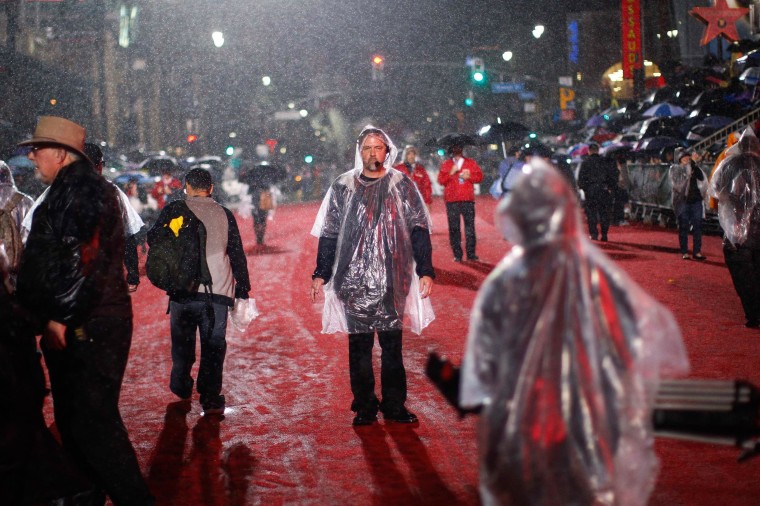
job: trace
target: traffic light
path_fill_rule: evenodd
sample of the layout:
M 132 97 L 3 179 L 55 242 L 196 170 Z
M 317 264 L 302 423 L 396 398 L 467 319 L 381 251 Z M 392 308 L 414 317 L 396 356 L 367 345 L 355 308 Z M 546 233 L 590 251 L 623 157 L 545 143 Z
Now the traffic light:
M 191 144 L 198 140 L 198 136 L 194 134 L 189 134 L 187 137 L 187 142 Z
M 372 57 L 371 61 L 372 65 L 372 80 L 382 80 L 384 77 L 384 63 L 385 61 L 382 55 L 377 54 Z
M 308 154 L 304 156 L 304 162 L 308 164 L 310 164 L 312 163 L 314 159 L 312 155 L 310 154 Z
M 470 62 L 471 70 L 470 76 L 472 81 L 476 84 L 482 85 L 486 83 L 486 76 L 484 63 L 482 58 L 476 57 L 472 58 Z
M 230 145 L 228 145 L 225 151 L 226 155 L 231 156 L 234 154 L 234 146 Z
M 474 95 L 472 91 L 468 91 L 468 94 L 464 100 L 465 105 L 468 107 L 472 107 L 474 104 Z

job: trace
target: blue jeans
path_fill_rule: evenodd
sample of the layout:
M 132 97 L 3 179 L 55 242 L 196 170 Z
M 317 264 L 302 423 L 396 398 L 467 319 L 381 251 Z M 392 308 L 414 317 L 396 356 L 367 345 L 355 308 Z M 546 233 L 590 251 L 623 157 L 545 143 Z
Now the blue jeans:
M 196 330 L 200 333 L 201 356 L 198 374 L 197 389 L 200 394 L 201 405 L 218 400 L 221 391 L 223 372 L 223 365 L 226 353 L 226 329 L 228 306 L 221 304 L 196 301 L 181 303 L 171 301 L 170 306 L 171 338 L 172 342 L 172 366 L 170 386 L 171 390 L 180 397 L 190 397 L 194 383 L 190 373 L 195 360 Z
M 679 231 L 679 239 L 680 253 L 684 254 L 688 253 L 688 234 L 691 227 L 693 238 L 693 252 L 695 255 L 701 252 L 702 233 L 701 233 L 703 210 L 703 201 L 698 201 L 691 203 L 686 203 L 682 208 L 677 216 Z

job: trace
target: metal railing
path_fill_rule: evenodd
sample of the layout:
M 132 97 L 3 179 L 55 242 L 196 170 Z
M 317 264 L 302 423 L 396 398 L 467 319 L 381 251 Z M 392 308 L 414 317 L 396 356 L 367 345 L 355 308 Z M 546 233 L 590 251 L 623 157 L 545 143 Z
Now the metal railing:
M 671 164 L 650 164 L 634 163 L 626 166 L 623 175 L 624 185 L 629 194 L 630 210 L 631 219 L 659 225 L 665 227 L 672 227 L 676 225 L 676 218 L 672 208 L 671 198 L 672 190 L 668 175 Z M 709 208 L 705 199 L 706 213 L 703 228 L 703 233 L 720 233 L 720 228 L 716 211 Z M 703 164 L 702 168 L 707 174 L 711 170 L 711 164 Z
M 742 129 L 760 119 L 760 108 L 757 108 L 725 127 L 717 131 L 693 145 L 689 150 L 696 151 L 701 151 L 719 142 L 725 142 L 729 135 L 733 132 Z

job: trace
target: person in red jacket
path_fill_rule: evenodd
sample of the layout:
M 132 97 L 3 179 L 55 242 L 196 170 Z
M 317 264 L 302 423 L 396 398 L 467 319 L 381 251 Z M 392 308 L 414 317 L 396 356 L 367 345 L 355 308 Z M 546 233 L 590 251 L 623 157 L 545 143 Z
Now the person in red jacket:
M 432 184 L 429 176 L 424 166 L 417 162 L 417 148 L 411 145 L 407 145 L 404 150 L 402 158 L 404 162 L 397 165 L 394 168 L 404 173 L 411 178 L 417 187 L 425 203 L 429 207 L 432 203 Z
M 157 201 L 158 209 L 161 210 L 170 202 L 177 199 L 182 191 L 182 183 L 176 178 L 172 174 L 171 170 L 165 169 L 162 173 L 162 178 L 155 184 L 150 195 Z
M 449 149 L 450 158 L 442 163 L 437 181 L 444 187 L 444 200 L 446 204 L 450 242 L 454 255 L 455 262 L 462 262 L 462 253 L 460 223 L 460 214 L 464 221 L 467 259 L 471 261 L 479 261 L 476 251 L 474 185 L 481 182 L 483 178 L 482 170 L 474 160 L 463 156 L 463 145 L 452 145 Z

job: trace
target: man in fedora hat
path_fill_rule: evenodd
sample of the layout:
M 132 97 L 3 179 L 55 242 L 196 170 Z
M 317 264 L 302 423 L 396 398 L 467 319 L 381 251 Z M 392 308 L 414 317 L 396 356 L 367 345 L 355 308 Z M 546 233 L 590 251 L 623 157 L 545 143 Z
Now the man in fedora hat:
M 135 454 L 119 412 L 118 400 L 131 342 L 132 324 L 131 302 L 123 274 L 124 236 L 120 209 L 114 187 L 94 171 L 84 152 L 85 129 L 72 121 L 57 117 L 41 117 L 31 140 L 19 144 L 31 146 L 29 156 L 43 182 L 50 185 L 48 195 L 36 209 L 19 270 L 17 291 L 19 301 L 36 319 L 36 333 L 42 334 L 41 345 L 49 373 L 54 402 L 54 414 L 63 444 L 97 489 L 92 504 L 103 504 L 107 493 L 115 505 L 135 505 L 152 504 L 152 498 L 141 474 Z

